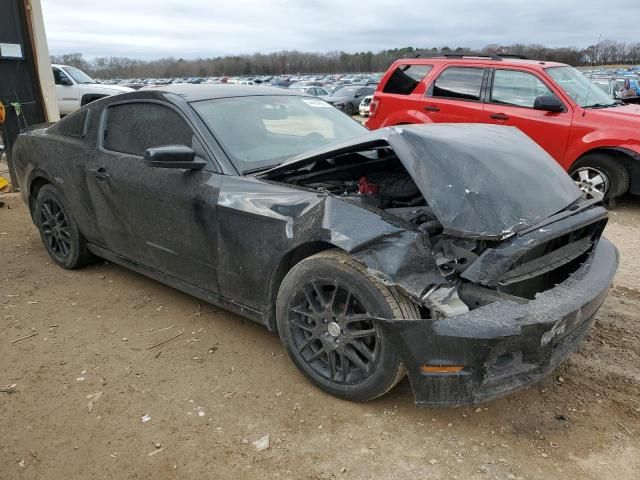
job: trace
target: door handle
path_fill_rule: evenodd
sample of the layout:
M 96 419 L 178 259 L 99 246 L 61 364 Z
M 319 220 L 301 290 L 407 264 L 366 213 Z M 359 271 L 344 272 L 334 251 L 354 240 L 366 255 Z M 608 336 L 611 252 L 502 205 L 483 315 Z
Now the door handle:
M 490 115 L 490 118 L 497 120 L 508 120 L 509 118 L 510 117 L 502 113 L 496 113 L 498 114 L 494 114 Z
M 432 112 L 436 112 L 440 111 L 439 107 L 438 107 L 434 105 L 428 105 L 424 107 L 424 110 L 427 111 Z
M 107 170 L 103 167 L 100 167 L 96 169 L 91 169 L 90 171 L 94 176 L 97 179 L 101 181 L 105 181 L 109 179 L 110 175 L 105 171 Z

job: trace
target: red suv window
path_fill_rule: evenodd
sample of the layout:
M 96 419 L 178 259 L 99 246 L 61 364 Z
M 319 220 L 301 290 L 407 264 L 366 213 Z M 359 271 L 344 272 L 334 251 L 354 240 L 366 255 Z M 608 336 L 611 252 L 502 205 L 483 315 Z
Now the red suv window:
M 485 69 L 476 67 L 449 67 L 437 78 L 429 90 L 428 95 L 430 96 L 456 99 L 463 100 L 479 101 Z
M 491 102 L 499 104 L 531 108 L 533 108 L 536 97 L 541 96 L 555 96 L 545 84 L 533 74 L 527 72 L 514 70 L 496 69 L 494 75 L 491 96 Z
M 383 93 L 407 95 L 411 94 L 420 82 L 432 69 L 434 65 L 399 65 L 394 71 L 386 83 L 383 89 Z

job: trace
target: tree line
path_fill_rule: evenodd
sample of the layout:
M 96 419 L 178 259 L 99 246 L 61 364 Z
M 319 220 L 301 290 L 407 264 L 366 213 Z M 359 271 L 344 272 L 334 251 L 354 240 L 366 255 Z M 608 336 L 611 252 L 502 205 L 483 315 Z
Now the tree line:
M 187 59 L 171 57 L 148 61 L 123 57 L 99 57 L 89 60 L 80 53 L 74 53 L 51 56 L 52 63 L 56 63 L 75 66 L 99 79 L 126 78 L 257 75 L 280 75 L 310 73 L 345 73 L 384 72 L 393 61 L 402 58 L 452 53 L 461 54 L 472 52 L 466 47 L 451 48 L 445 47 L 419 48 L 409 47 L 385 50 L 375 53 L 370 51 L 351 53 L 341 51 L 319 52 L 284 51 L 269 53 L 256 53 L 249 55 L 232 55 L 207 58 Z M 571 47 L 546 47 L 538 44 L 488 45 L 482 49 L 482 53 L 522 55 L 528 58 L 566 63 L 575 66 L 625 64 L 640 65 L 640 43 L 626 43 L 609 40 L 605 40 L 582 49 Z

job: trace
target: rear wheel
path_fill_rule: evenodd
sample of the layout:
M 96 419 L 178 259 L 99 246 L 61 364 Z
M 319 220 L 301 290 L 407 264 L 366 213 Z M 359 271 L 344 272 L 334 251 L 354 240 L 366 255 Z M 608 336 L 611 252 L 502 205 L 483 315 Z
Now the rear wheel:
M 601 197 L 605 199 L 610 199 L 615 198 L 627 192 L 630 183 L 629 174 L 627 170 L 623 164 L 610 156 L 599 153 L 595 153 L 586 155 L 575 163 L 571 169 L 571 175 L 578 186 L 589 198 L 594 198 Z
M 365 268 L 346 254 L 332 250 L 317 254 L 298 263 L 285 277 L 279 291 L 277 301 L 277 321 L 281 339 L 292 361 L 308 378 L 326 392 L 349 400 L 362 401 L 372 400 L 388 391 L 406 374 L 398 353 L 372 317 L 395 318 L 419 318 L 419 312 L 415 304 L 398 292 L 386 286 L 368 275 Z
M 89 263 L 94 257 L 87 249 L 86 240 L 79 231 L 76 223 L 67 208 L 61 196 L 53 186 L 49 184 L 43 186 L 38 192 L 35 207 L 35 213 L 34 217 L 43 242 L 51 258 L 64 268 L 73 269 Z

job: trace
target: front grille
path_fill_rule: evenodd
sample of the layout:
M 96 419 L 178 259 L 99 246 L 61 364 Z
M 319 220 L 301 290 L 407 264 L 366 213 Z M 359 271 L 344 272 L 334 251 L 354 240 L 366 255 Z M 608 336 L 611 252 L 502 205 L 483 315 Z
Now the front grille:
M 599 238 L 606 224 L 606 220 L 600 220 L 534 246 L 523 255 L 508 271 L 503 274 L 498 283 L 498 290 L 507 293 L 533 299 L 536 294 L 544 291 L 564 281 L 583 264 L 588 257 Z

